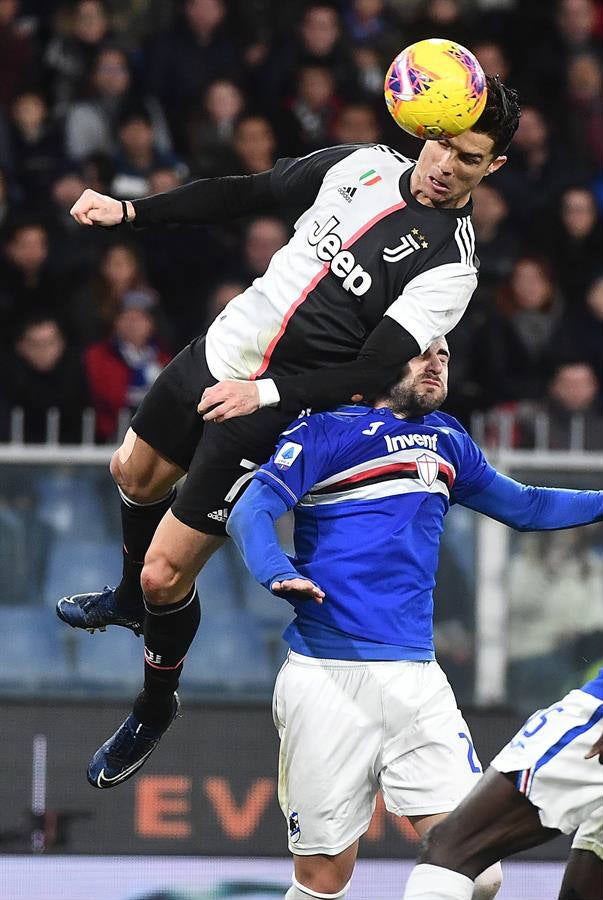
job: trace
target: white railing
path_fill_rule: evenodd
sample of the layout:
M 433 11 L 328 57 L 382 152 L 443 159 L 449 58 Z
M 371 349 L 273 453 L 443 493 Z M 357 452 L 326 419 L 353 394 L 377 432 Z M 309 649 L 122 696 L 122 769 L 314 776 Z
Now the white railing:
M 506 576 L 509 560 L 510 528 L 484 516 L 477 516 L 476 541 L 476 677 L 475 700 L 480 706 L 503 702 L 505 698 L 505 675 L 507 664 L 506 638 L 508 601 Z M 603 452 L 583 450 L 584 422 L 582 416 L 575 416 L 570 428 L 570 449 L 563 451 L 548 449 L 548 421 L 541 415 L 536 423 L 536 448 L 532 450 L 514 449 L 511 445 L 513 416 L 502 412 L 496 428 L 497 446 L 485 446 L 486 421 L 483 416 L 476 417 L 472 424 L 472 432 L 477 442 L 484 446 L 490 461 L 500 472 L 511 474 L 518 471 L 559 472 L 561 482 L 565 473 L 572 472 L 603 473 Z M 58 441 L 60 423 L 57 410 L 50 410 L 47 419 L 47 441 L 43 444 L 27 444 L 23 442 L 23 412 L 15 409 L 12 419 L 11 441 L 0 445 L 0 464 L 21 464 L 44 465 L 54 464 L 75 465 L 108 464 L 116 446 L 94 444 L 94 411 L 85 411 L 82 423 L 82 444 L 60 445 Z M 120 416 L 118 434 L 124 435 L 130 420 L 130 410 L 123 410 Z

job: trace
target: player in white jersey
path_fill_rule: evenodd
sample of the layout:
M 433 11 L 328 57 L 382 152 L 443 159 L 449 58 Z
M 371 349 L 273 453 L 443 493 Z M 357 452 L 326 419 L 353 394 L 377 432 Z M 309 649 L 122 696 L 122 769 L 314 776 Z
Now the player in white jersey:
M 374 396 L 396 378 L 405 363 L 460 320 L 476 285 L 477 269 L 471 220 L 471 189 L 505 163 L 505 152 L 519 121 L 516 94 L 489 76 L 487 105 L 474 129 L 452 139 L 426 142 L 416 163 L 384 145 L 337 146 L 299 159 L 279 160 L 272 171 L 250 176 L 202 180 L 154 197 L 124 202 L 86 190 L 71 212 L 80 224 L 111 226 L 127 220 L 138 226 L 166 223 L 211 222 L 287 205 L 302 208 L 292 239 L 272 259 L 265 274 L 229 304 L 210 327 L 206 338 L 197 338 L 161 373 L 136 413 L 123 444 L 111 461 L 111 472 L 120 489 L 124 543 L 124 574 L 118 588 L 61 598 L 57 614 L 70 625 L 91 630 L 117 624 L 145 634 L 145 684 L 128 719 L 102 751 L 103 765 L 87 774 L 95 787 L 111 787 L 130 777 L 145 760 L 177 712 L 176 688 L 185 655 L 199 625 L 200 607 L 194 584 L 196 575 L 225 538 L 225 524 L 237 492 L 255 467 L 270 456 L 279 433 L 302 407 L 326 408 L 359 396 Z M 176 499 L 174 485 L 186 471 L 188 476 Z
M 577 830 L 558 900 L 601 900 L 603 893 L 603 682 L 602 668 L 597 677 L 544 710 L 535 712 L 516 735 L 494 759 L 484 777 L 453 813 L 426 837 L 418 865 L 409 880 L 403 900 L 469 900 L 472 896 L 474 880 L 493 861 L 545 842 L 560 834 Z
M 456 502 L 523 530 L 555 529 L 589 523 L 603 519 L 603 492 L 529 487 L 497 473 L 457 420 L 437 409 L 446 397 L 448 350 L 443 338 L 410 362 L 402 379 L 373 407 L 357 405 L 298 419 L 286 429 L 272 459 L 260 468 L 229 519 L 228 528 L 256 579 L 275 594 L 287 597 L 295 608 L 295 618 L 283 634 L 292 649 L 275 685 L 273 711 L 280 738 L 279 799 L 288 824 L 289 846 L 295 861 L 295 878 L 286 900 L 345 896 L 361 836 L 369 826 L 378 789 L 389 811 L 408 818 L 421 836 L 445 816 L 482 776 L 469 731 L 434 653 L 432 616 L 439 543 L 448 506 Z M 295 512 L 295 559 L 286 558 L 278 543 L 274 522 L 290 508 Z M 473 897 L 493 898 L 499 881 L 495 855 L 472 889 Z

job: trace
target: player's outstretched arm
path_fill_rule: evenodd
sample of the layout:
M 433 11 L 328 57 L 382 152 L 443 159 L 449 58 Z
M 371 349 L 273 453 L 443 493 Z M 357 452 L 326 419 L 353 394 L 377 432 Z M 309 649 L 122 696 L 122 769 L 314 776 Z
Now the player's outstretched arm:
M 484 514 L 520 531 L 557 530 L 585 525 L 603 520 L 603 491 L 581 491 L 556 488 L 536 487 L 523 484 L 497 472 L 495 476 L 484 489 L 461 500 L 462 505 Z
M 352 400 L 373 400 L 398 378 L 407 362 L 422 351 L 414 337 L 393 319 L 384 317 L 366 341 L 356 360 L 336 366 L 321 368 L 304 374 L 259 380 L 255 382 L 223 381 L 205 390 L 197 408 L 205 420 L 221 422 L 237 416 L 250 414 L 265 405 L 276 405 L 279 401 L 287 408 L 311 407 L 315 410 L 327 409 Z
M 254 212 L 267 211 L 276 207 L 277 199 L 271 180 L 271 171 L 254 175 L 201 179 L 163 193 L 132 201 L 126 201 L 127 215 L 125 220 L 141 227 L 156 224 L 188 224 L 224 221 Z M 101 225 L 107 227 L 124 222 L 122 202 L 87 188 L 71 209 L 71 214 L 81 225 Z
M 249 570 L 260 583 L 274 594 L 285 596 L 295 596 L 321 603 L 325 595 L 318 585 L 299 574 L 280 547 L 275 529 L 275 522 L 290 508 L 270 486 L 253 479 L 246 491 L 235 505 L 227 521 L 227 532 L 234 540 Z

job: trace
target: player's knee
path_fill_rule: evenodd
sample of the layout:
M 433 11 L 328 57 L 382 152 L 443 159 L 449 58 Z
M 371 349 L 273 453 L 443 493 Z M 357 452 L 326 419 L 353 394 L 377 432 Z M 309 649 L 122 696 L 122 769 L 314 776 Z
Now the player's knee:
M 144 469 L 130 458 L 124 459 L 119 449 L 112 456 L 109 468 L 112 478 L 127 498 L 137 503 L 142 504 L 155 502 L 161 494 L 165 492 L 165 485 L 157 480 L 152 466 Z
M 141 585 L 145 597 L 151 604 L 158 605 L 173 603 L 181 598 L 182 588 L 180 573 L 177 567 L 171 562 L 167 556 L 161 553 L 148 553 L 141 574 Z
M 502 868 L 500 863 L 495 863 L 485 870 L 476 878 L 472 897 L 472 900 L 493 900 L 497 895 L 502 883 Z
M 292 885 L 285 896 L 285 900 L 340 900 L 340 898 L 344 898 L 348 891 L 350 885 L 349 881 L 338 891 L 328 893 L 323 891 L 316 890 L 303 885 L 294 877 Z
M 436 865 L 445 868 L 454 868 L 456 850 L 453 830 L 446 826 L 446 819 L 433 827 L 424 835 L 421 841 L 419 853 L 417 859 L 421 863 Z

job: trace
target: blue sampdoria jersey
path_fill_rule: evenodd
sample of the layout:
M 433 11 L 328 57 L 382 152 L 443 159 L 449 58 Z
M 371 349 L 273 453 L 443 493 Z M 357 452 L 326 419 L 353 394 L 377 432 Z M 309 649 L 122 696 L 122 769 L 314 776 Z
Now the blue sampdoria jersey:
M 283 435 L 273 457 L 254 477 L 271 486 L 289 507 L 295 506 L 295 567 L 300 574 L 320 584 L 327 597 L 322 605 L 307 600 L 293 601 L 297 617 L 284 634 L 293 649 L 306 655 L 341 658 L 430 660 L 434 658 L 432 623 L 434 586 L 443 521 L 451 503 L 458 502 L 484 489 L 496 474 L 480 450 L 457 420 L 441 412 L 410 419 L 398 419 L 390 410 L 351 406 L 297 420 Z

